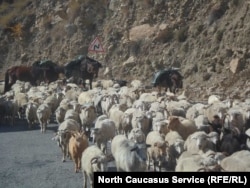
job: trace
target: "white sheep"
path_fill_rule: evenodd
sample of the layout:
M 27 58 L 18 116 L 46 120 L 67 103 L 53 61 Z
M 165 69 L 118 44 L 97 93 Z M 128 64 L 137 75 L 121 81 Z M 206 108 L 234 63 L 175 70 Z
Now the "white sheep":
M 81 122 L 80 117 L 78 112 L 77 112 L 73 109 L 68 109 L 65 114 L 64 119 L 64 120 L 69 119 L 73 119 L 79 123 L 81 126 Z
M 194 120 L 194 119 L 200 115 L 203 115 L 205 104 L 201 103 L 198 102 L 198 103 L 192 105 L 187 109 L 186 114 L 186 118 Z
M 132 122 L 133 112 L 137 109 L 133 108 L 128 108 L 127 111 L 126 109 L 122 118 L 122 128 L 125 135 L 128 136 L 129 133 L 132 129 Z
M 189 101 L 185 100 L 181 100 L 177 101 L 172 100 L 170 101 L 166 101 L 166 108 L 170 115 L 176 116 L 179 116 L 186 117 L 186 113 L 187 111 L 192 105 Z M 178 115 L 176 113 L 181 113 Z M 176 114 L 177 115 L 173 115 L 175 114 Z
M 49 105 L 51 109 L 51 113 L 54 114 L 61 101 L 63 98 L 63 94 L 61 93 L 56 93 L 51 95 L 50 95 L 44 100 L 44 104 L 45 103 Z
M 132 119 L 131 122 L 132 128 L 139 128 L 143 131 L 146 136 L 148 133 L 152 128 L 151 119 L 148 117 L 146 112 L 136 109 L 133 113 L 132 115 Z
M 162 134 L 165 135 L 169 132 L 168 124 L 168 120 L 164 119 L 160 119 L 160 120 L 153 119 L 152 128 L 152 130 L 157 131 Z
M 149 108 L 150 104 L 145 101 L 138 99 L 133 102 L 132 107 L 138 109 L 142 111 L 146 111 L 150 109 Z
M 113 139 L 111 143 L 111 152 L 115 160 L 116 166 L 118 172 L 122 171 L 129 172 L 140 172 L 147 171 L 147 147 L 150 147 L 144 143 L 135 143 L 134 141 L 127 139 L 125 135 L 116 135 Z
M 123 112 L 127 110 L 129 108 L 131 108 L 134 102 L 134 99 L 130 96 L 126 94 L 119 94 L 119 105 L 123 108 L 120 108 Z
M 94 129 L 92 130 L 92 134 L 94 143 L 96 143 L 99 148 L 101 148 L 104 153 L 106 153 L 107 146 L 107 142 L 113 139 L 113 138 L 116 134 L 116 130 L 114 121 L 109 118 L 105 117 L 105 115 L 103 115 L 98 117 L 95 123 Z
M 63 107 L 65 106 L 59 105 L 56 110 L 55 113 L 56 122 L 59 124 L 61 124 L 64 120 L 67 109 L 68 108 Z
M 209 123 L 208 119 L 205 115 L 201 114 L 194 118 L 195 124 L 196 125 L 198 130 L 201 131 L 205 131 L 203 132 L 209 133 L 211 130 L 210 126 L 211 126 Z
M 118 90 L 118 94 L 122 97 L 125 96 L 125 98 L 129 98 L 127 99 L 131 101 L 129 102 L 133 102 L 132 103 L 139 98 L 139 87 L 138 89 L 134 88 L 126 87 L 128 86 L 125 86 L 121 87 L 119 91 Z M 132 105 L 133 104 L 129 103 L 130 105 L 127 106 L 132 107 Z M 129 97 L 126 97 L 127 96 Z
M 79 95 L 77 99 L 78 103 L 82 105 L 86 104 L 87 103 L 92 103 L 93 101 L 93 99 L 95 92 L 92 92 L 95 90 L 90 90 L 86 91 L 82 91 Z
M 64 109 L 68 109 L 72 108 L 71 103 L 70 105 L 71 100 L 67 98 L 63 98 L 59 104 L 59 106 L 66 108 Z
M 190 152 L 193 153 L 198 153 L 202 152 L 205 153 L 209 150 L 213 150 L 214 148 L 210 147 L 212 146 L 210 142 L 211 142 L 208 135 L 203 131 L 197 131 L 188 136 L 188 137 L 185 141 L 184 148 L 185 150 Z
M 196 172 L 201 170 L 199 169 L 204 169 L 204 167 L 211 169 L 212 169 L 219 165 L 218 164 L 217 160 L 212 157 L 214 156 L 208 156 L 197 154 L 193 154 L 188 151 L 184 151 L 181 155 L 178 160 L 175 168 L 175 172 Z
M 250 151 L 246 150 L 242 150 L 234 153 L 229 156 L 225 157 L 221 162 L 220 164 L 222 168 L 226 171 L 237 172 L 249 172 L 250 170 Z
M 165 139 L 169 144 L 170 145 L 174 144 L 177 139 L 184 140 L 180 134 L 176 131 L 170 131 L 165 135 Z
M 118 109 L 117 108 L 117 107 L 113 105 L 110 109 L 109 112 L 109 118 L 114 121 L 116 129 L 116 133 L 119 134 L 123 134 L 124 132 L 123 128 L 123 124 L 124 112 Z
M 89 181 L 90 187 L 93 188 L 94 174 L 94 172 L 104 172 L 108 171 L 108 163 L 111 159 L 111 157 L 110 156 L 106 156 L 101 150 L 100 148 L 95 145 L 92 145 L 88 147 L 83 151 L 81 161 L 81 166 L 83 174 L 83 188 L 87 188 L 87 181 Z
M 28 123 L 28 127 L 31 128 L 38 122 L 37 113 L 38 104 L 33 102 L 28 102 L 28 103 L 25 110 L 25 116 Z
M 27 93 L 29 101 L 37 102 L 38 104 L 42 104 L 49 94 L 47 91 L 47 88 L 43 89 L 44 90 L 40 89 L 41 87 L 42 86 L 33 87 L 35 86 L 31 87 L 29 91 Z
M 14 94 L 26 92 L 24 90 L 24 83 L 26 82 L 18 80 L 11 86 L 11 88 L 14 92 Z
M 130 84 L 131 86 L 131 87 L 135 88 L 139 88 L 143 86 L 142 81 L 140 80 L 132 80 Z
M 65 98 L 69 99 L 70 100 L 75 100 L 77 101 L 82 91 L 81 88 L 77 87 L 79 86 L 75 87 L 66 86 L 66 88 L 62 93 L 64 94 Z
M 204 107 L 203 111 L 203 115 L 204 113 L 205 117 L 207 117 L 209 122 L 212 123 L 214 119 L 215 116 L 219 116 L 220 120 L 221 119 L 224 117 L 228 110 L 228 105 L 226 103 L 222 102 L 215 102 L 211 104 Z
M 143 93 L 139 96 L 139 100 L 144 101 L 148 103 L 151 103 L 157 101 L 157 93 L 153 92 L 149 93 Z
M 14 97 L 15 102 L 16 101 L 18 108 L 18 115 L 19 119 L 22 119 L 24 115 L 26 106 L 28 102 L 28 95 L 25 93 L 18 92 L 20 93 L 16 93 Z
M 49 123 L 51 115 L 52 114 L 51 109 L 48 104 L 44 103 L 40 105 L 39 105 L 37 109 L 37 117 L 41 128 L 41 132 L 44 133 L 46 132 L 47 126 Z
M 119 102 L 119 98 L 117 94 L 118 93 L 111 93 L 103 95 L 102 100 L 101 98 L 101 102 L 100 105 L 101 103 L 102 114 L 105 114 L 109 116 L 109 111 L 112 106 L 112 105 L 120 103 Z
M 151 103 L 150 102 L 149 111 L 157 112 L 161 112 L 166 118 L 167 114 L 166 106 L 165 102 L 160 101 L 156 101 Z
M 208 98 L 208 103 L 209 105 L 214 103 L 221 102 L 221 97 L 217 95 L 210 95 Z
M 80 113 L 82 106 L 80 103 L 75 100 L 73 100 L 69 102 L 70 107 L 75 111 L 75 112 Z
M 81 122 L 82 130 L 84 130 L 89 137 L 90 130 L 94 127 L 94 121 L 95 121 L 97 117 L 97 113 L 95 108 L 93 104 L 94 103 L 88 103 L 90 104 L 81 105 L 80 114 L 79 112 L 79 117 Z
M 146 142 L 146 137 L 142 130 L 139 128 L 134 128 L 129 132 L 128 137 L 128 139 L 134 141 L 136 143 L 142 143 Z
M 99 80 L 100 84 L 99 82 L 100 85 L 98 86 L 105 90 L 106 89 L 107 89 L 113 86 L 114 85 L 114 81 L 112 80 Z

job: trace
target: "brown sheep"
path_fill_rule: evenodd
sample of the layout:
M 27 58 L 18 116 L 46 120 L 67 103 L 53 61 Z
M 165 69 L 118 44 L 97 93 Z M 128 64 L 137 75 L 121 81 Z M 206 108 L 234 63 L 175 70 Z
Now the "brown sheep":
M 197 131 L 197 126 L 196 126 L 194 121 L 192 120 L 191 120 L 177 116 L 169 116 L 168 121 L 169 119 L 169 124 L 168 128 L 173 131 L 177 131 L 181 136 L 184 140 L 186 140 L 188 136 Z
M 81 167 L 81 161 L 82 153 L 89 145 L 88 138 L 85 134 L 85 132 L 73 132 L 71 137 L 69 141 L 69 152 L 72 160 L 74 161 L 75 165 L 75 171 L 76 173 L 80 171 Z
M 150 164 L 152 161 L 154 171 L 156 171 L 156 167 L 158 167 L 158 169 L 160 172 L 162 168 L 164 163 L 166 163 L 168 160 L 168 144 L 166 140 L 165 142 L 165 135 L 161 134 L 157 131 L 150 131 L 147 136 L 146 139 L 146 144 L 150 145 L 151 146 L 147 148 L 148 166 L 148 170 L 150 170 Z

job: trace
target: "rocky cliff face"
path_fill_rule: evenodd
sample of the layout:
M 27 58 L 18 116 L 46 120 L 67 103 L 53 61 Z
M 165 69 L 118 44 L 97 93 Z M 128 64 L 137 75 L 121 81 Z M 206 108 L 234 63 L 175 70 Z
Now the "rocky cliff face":
M 128 80 L 137 79 L 142 80 L 146 85 L 150 85 L 153 73 L 159 69 L 166 68 L 171 66 L 179 67 L 184 77 L 184 85 L 187 95 L 195 99 L 201 99 L 211 94 L 222 94 L 226 97 L 246 97 L 250 91 L 248 79 L 250 71 L 250 13 L 249 9 L 250 1 L 246 0 L 144 0 L 61 0 L 55 1 L 45 0 L 41 1 L 21 0 L 2 0 L 0 4 L 0 74 L 2 79 L 7 68 L 14 65 L 25 64 L 29 65 L 38 59 L 49 59 L 59 64 L 64 64 L 81 54 L 88 54 L 103 63 L 104 67 L 100 73 L 100 78 L 110 79 L 111 77 Z M 87 51 L 91 42 L 97 35 L 100 39 L 105 51 L 104 53 L 91 53 Z

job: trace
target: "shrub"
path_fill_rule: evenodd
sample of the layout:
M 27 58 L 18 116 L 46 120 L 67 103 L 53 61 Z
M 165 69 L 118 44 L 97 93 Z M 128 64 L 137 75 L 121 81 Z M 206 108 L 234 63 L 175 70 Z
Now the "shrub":
M 219 43 L 222 39 L 224 31 L 220 30 L 216 33 L 216 39 Z
M 176 31 L 175 35 L 175 39 L 180 42 L 184 42 L 187 38 L 188 34 L 188 27 L 186 26 L 182 28 L 177 31 Z
M 22 24 L 20 23 L 16 23 L 18 24 L 14 24 L 13 26 L 6 27 L 5 30 L 10 32 L 13 37 L 20 38 L 22 35 Z

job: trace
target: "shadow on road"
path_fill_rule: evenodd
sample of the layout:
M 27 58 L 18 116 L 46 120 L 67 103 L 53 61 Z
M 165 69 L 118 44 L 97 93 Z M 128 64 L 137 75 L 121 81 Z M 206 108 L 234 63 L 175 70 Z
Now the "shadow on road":
M 1 123 L 0 126 L 0 133 L 9 132 L 13 132 L 28 131 L 32 131 L 36 130 L 40 131 L 40 127 L 39 124 L 37 124 L 33 127 L 30 130 L 28 127 L 27 120 L 22 120 L 18 119 L 20 120 L 16 120 L 14 125 L 13 126 L 8 124 L 5 124 Z M 47 130 L 50 131 L 56 132 L 58 128 L 58 124 L 57 124 L 52 123 L 47 126 Z

